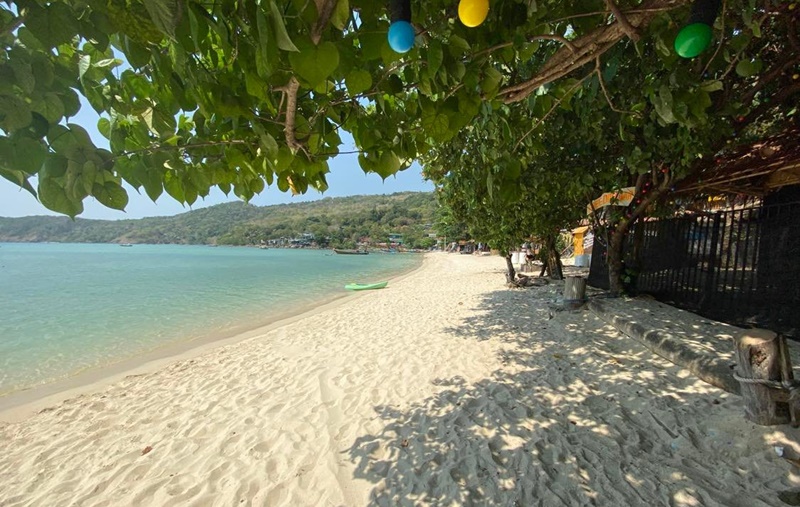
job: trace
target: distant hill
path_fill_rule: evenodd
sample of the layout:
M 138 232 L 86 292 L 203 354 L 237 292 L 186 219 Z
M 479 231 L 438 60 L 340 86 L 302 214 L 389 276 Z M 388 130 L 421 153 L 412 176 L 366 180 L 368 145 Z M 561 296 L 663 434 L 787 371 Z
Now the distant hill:
M 158 217 L 116 221 L 79 219 L 73 220 L 66 217 L 39 216 L 16 218 L 0 218 L 0 242 L 138 243 L 161 244 L 214 244 L 247 245 L 278 238 L 297 238 L 304 234 L 311 234 L 319 241 L 330 246 L 352 246 L 359 238 L 368 237 L 375 242 L 385 241 L 389 234 L 402 234 L 406 245 L 410 247 L 428 247 L 432 241 L 428 237 L 437 207 L 434 193 L 415 193 L 407 192 L 383 196 L 359 196 L 323 199 L 318 201 L 259 207 L 240 202 L 222 204 L 196 210 L 170 217 Z

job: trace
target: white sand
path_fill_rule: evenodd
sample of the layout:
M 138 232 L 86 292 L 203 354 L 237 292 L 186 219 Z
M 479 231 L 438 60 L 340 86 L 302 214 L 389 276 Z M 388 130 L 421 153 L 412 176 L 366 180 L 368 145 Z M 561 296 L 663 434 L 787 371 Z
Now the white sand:
M 776 492 L 800 487 L 798 468 L 775 454 L 773 444 L 792 445 L 800 434 L 790 427 L 761 428 L 744 421 L 740 400 L 699 381 L 618 334 L 587 311 L 551 313 L 547 303 L 558 297 L 558 285 L 510 291 L 503 286 L 503 259 L 433 253 L 421 269 L 381 290 L 354 295 L 346 302 L 241 341 L 74 398 L 20 422 L 0 424 L 0 505 L 288 505 L 487 505 L 508 506 L 607 505 L 744 506 L 783 505 Z

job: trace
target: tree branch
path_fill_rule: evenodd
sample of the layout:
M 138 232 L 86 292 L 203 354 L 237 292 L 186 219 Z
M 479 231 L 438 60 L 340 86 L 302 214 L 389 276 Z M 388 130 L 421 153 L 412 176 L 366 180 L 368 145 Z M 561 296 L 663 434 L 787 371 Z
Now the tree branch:
M 796 82 L 795 84 L 783 88 L 773 97 L 771 101 L 762 103 L 756 108 L 749 113 L 741 123 L 742 126 L 749 125 L 757 119 L 768 110 L 781 104 L 794 94 L 800 92 L 800 82 Z
M 629 38 L 635 42 L 639 42 L 640 36 L 628 20 L 625 14 L 624 15 L 613 0 L 605 0 L 606 5 L 607 5 L 617 21 L 618 21 Z
M 285 85 L 276 89 L 283 92 L 286 99 L 285 120 L 284 129 L 287 146 L 294 152 L 301 150 L 305 151 L 304 146 L 297 140 L 296 133 L 296 123 L 297 101 L 299 86 L 299 82 L 293 74 L 288 83 Z M 314 0 L 318 14 L 318 18 L 312 29 L 310 34 L 312 41 L 315 45 L 319 45 L 323 31 L 327 25 L 338 1 L 339 0 Z M 283 97 L 280 102 L 283 103 Z
M 277 90 L 283 92 L 286 99 L 285 117 L 284 126 L 285 138 L 288 146 L 292 151 L 296 151 L 302 148 L 302 144 L 297 141 L 295 132 L 297 105 L 297 95 L 299 88 L 299 82 L 293 74 L 289 81 L 285 86 L 277 88 Z
M 322 33 L 329 21 L 333 13 L 338 2 L 338 0 L 315 0 L 318 16 L 317 20 L 310 34 L 312 41 L 315 45 L 318 45 L 321 39 Z
M 114 159 L 144 153 L 151 153 L 160 151 L 179 150 L 186 150 L 198 148 L 209 147 L 232 145 L 252 145 L 248 142 L 240 139 L 232 139 L 234 140 L 220 141 L 213 141 L 175 146 L 163 144 L 141 149 L 126 151 L 115 156 Z
M 602 91 L 606 99 L 606 100 L 612 111 L 623 114 L 636 114 L 632 111 L 628 111 L 616 109 L 612 102 L 604 81 L 601 70 L 600 58 L 599 55 L 596 59 L 596 64 L 594 72 L 597 74 L 598 80 Z
M 501 89 L 498 95 L 506 103 L 511 103 L 523 100 L 539 87 L 562 77 L 582 67 L 607 51 L 626 35 L 621 23 L 615 22 L 598 28 L 587 34 L 572 41 L 574 52 L 566 47 L 560 49 L 542 66 L 534 77 L 526 81 Z M 659 12 L 685 5 L 690 0 L 649 0 L 636 12 L 629 11 L 625 14 L 630 25 L 636 28 L 641 28 L 647 26 Z
M 796 55 L 793 57 L 783 62 L 765 74 L 758 81 L 747 94 L 743 95 L 742 102 L 748 104 L 752 102 L 758 92 L 771 81 L 777 78 L 800 61 L 800 55 Z
M 667 189 L 671 180 L 671 176 L 663 178 L 665 179 L 660 184 L 649 191 L 649 196 L 641 198 L 641 202 L 639 203 L 634 202 L 635 206 L 628 219 L 627 220 L 626 229 L 643 215 L 651 205 L 661 197 L 661 196 Z M 639 192 L 635 192 L 634 199 L 639 195 Z

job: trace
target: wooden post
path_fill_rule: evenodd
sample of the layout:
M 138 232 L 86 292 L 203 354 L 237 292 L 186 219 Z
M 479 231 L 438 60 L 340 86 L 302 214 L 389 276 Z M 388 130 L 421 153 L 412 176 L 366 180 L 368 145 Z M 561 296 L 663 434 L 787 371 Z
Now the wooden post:
M 582 305 L 585 299 L 586 279 L 578 276 L 568 276 L 565 281 L 564 296 L 564 300 L 565 304 L 577 306 Z
M 791 362 L 791 358 L 786 339 L 783 335 L 778 335 L 778 349 L 780 360 L 780 367 L 782 380 L 789 383 L 793 383 L 794 379 L 793 371 Z M 789 404 L 790 422 L 793 427 L 798 427 L 798 420 L 797 416 L 798 408 L 797 404 L 789 398 L 789 393 L 785 393 Z
M 775 381 L 780 382 L 790 359 L 784 356 L 787 348 L 780 343 L 784 338 L 769 330 L 751 329 L 743 332 L 736 337 L 735 341 L 738 376 L 744 379 L 754 379 Z M 745 417 L 756 424 L 763 425 L 773 425 L 790 423 L 790 412 L 786 392 L 760 384 L 749 383 L 744 380 L 741 384 L 741 392 L 745 407 Z

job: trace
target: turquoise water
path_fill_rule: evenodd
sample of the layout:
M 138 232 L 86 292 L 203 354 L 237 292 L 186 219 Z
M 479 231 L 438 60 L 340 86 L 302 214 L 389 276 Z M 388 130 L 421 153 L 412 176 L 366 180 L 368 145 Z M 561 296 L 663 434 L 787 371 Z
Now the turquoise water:
M 266 323 L 277 315 L 326 300 L 336 294 L 343 294 L 345 283 L 379 281 L 419 265 L 422 256 L 412 254 L 352 256 L 334 255 L 327 251 L 167 245 L 135 245 L 129 248 L 103 244 L 5 244 L 0 244 L 0 396 L 76 374 L 86 369 L 103 366 L 147 352 L 167 344 L 227 334 Z

